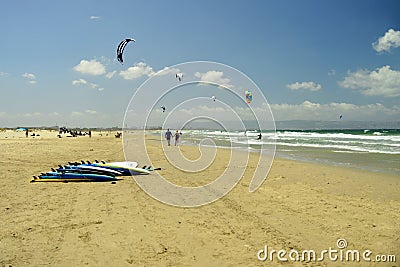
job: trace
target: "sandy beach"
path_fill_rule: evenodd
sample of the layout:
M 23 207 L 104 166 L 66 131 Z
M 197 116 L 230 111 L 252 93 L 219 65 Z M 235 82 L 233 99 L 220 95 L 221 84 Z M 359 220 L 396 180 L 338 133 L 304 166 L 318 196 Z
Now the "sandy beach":
M 93 133 L 93 137 L 57 138 L 57 132 L 41 132 L 39 137 L 26 138 L 24 133 L 5 138 L 5 133 L 1 133 L 0 146 L 0 256 L 0 266 L 400 266 L 400 176 L 279 159 L 275 159 L 267 179 L 255 193 L 249 193 L 248 189 L 253 170 L 257 167 L 256 155 L 252 153 L 243 178 L 233 190 L 220 200 L 205 206 L 194 208 L 182 208 L 166 205 L 154 199 L 141 190 L 132 177 L 126 177 L 116 183 L 29 183 L 32 177 L 69 161 L 89 160 L 124 161 L 121 139 L 114 138 L 114 131 L 110 135 Z M 314 250 L 319 257 L 321 251 L 331 248 L 338 250 L 337 239 L 345 239 L 347 243 L 345 250 L 372 251 L 368 258 L 375 259 L 375 255 L 395 255 L 397 262 L 367 262 L 361 258 L 359 262 L 333 261 L 326 256 L 322 261 L 280 261 L 275 254 L 273 259 L 259 260 L 256 254 L 267 246 L 269 250 L 299 251 Z M 148 143 L 148 149 L 155 167 L 162 167 L 160 174 L 175 178 L 174 182 L 185 184 L 199 177 L 208 177 L 222 172 L 230 154 L 229 150 L 219 149 L 212 167 L 192 177 L 170 166 L 160 151 L 160 141 L 154 140 Z M 195 159 L 199 153 L 197 147 L 185 146 L 180 150 L 190 158 Z M 141 166 L 150 164 L 145 159 L 138 156 L 137 160 Z

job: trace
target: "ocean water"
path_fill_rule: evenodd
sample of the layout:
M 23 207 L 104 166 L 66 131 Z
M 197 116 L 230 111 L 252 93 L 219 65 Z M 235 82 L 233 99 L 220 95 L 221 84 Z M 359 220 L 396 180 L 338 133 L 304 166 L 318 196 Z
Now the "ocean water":
M 363 130 L 278 130 L 275 132 L 262 132 L 262 140 L 256 140 L 259 133 L 255 131 L 249 131 L 245 133 L 242 131 L 235 131 L 229 132 L 210 130 L 188 130 L 182 131 L 182 143 L 190 145 L 197 145 L 199 144 L 210 145 L 210 142 L 204 142 L 204 140 L 211 140 L 217 147 L 228 147 L 256 152 L 262 148 L 271 150 L 275 143 L 276 147 L 276 156 L 279 157 L 303 161 L 320 163 L 338 166 L 344 166 L 379 172 L 385 172 L 400 175 L 400 129 L 388 129 L 374 130 L 367 129 Z

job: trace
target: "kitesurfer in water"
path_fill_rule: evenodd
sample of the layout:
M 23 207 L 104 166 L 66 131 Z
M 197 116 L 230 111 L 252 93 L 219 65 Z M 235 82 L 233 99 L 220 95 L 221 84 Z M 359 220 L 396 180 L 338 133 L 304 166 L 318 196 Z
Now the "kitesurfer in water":
M 178 73 L 174 76 L 180 81 L 182 81 L 183 77 L 183 73 Z

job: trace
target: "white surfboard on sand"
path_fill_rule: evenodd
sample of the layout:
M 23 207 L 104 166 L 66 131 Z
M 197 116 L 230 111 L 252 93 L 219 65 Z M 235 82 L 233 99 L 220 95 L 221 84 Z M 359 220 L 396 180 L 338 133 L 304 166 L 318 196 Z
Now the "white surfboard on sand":
M 123 168 L 137 168 L 138 164 L 137 162 L 125 161 L 123 162 L 110 162 L 103 164 L 98 164 L 98 166 L 113 166 Z

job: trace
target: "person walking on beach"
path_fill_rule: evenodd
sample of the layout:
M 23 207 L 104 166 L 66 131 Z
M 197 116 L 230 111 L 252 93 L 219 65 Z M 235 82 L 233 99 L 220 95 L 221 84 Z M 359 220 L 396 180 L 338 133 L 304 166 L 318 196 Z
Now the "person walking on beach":
M 172 134 L 173 133 L 169 130 L 171 129 L 167 129 L 166 134 L 165 132 L 165 136 L 167 140 L 168 146 L 170 146 L 170 142 Z
M 176 130 L 176 132 L 174 136 L 175 138 L 175 146 L 177 146 L 179 142 L 179 140 L 180 134 L 178 130 Z

